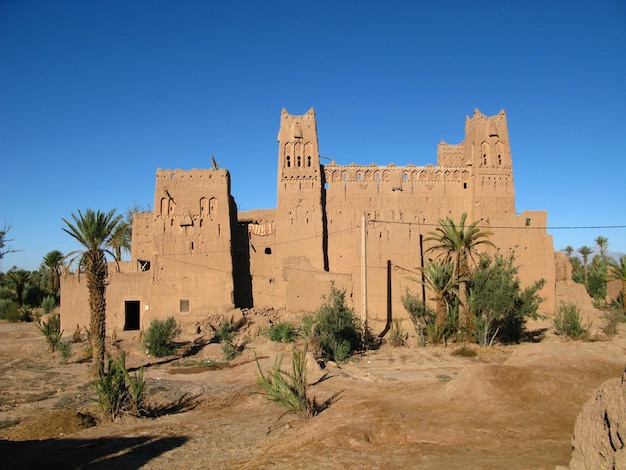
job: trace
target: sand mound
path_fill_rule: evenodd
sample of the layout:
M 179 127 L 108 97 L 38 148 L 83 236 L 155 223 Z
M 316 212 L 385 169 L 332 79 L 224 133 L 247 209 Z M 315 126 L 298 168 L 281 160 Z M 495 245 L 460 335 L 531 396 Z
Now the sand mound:
M 43 417 L 30 421 L 25 421 L 10 429 L 5 437 L 11 440 L 41 440 L 74 433 L 80 430 L 94 426 L 98 423 L 94 417 L 69 409 L 63 409 L 44 415 Z

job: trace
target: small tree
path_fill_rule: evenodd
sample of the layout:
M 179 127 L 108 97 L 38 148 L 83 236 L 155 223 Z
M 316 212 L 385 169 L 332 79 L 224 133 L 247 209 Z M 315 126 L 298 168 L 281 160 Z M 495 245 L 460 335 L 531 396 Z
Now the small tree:
M 546 282 L 542 279 L 522 290 L 517 275 L 518 269 L 514 264 L 515 259 L 513 253 L 508 259 L 498 254 L 494 257 L 483 255 L 475 272 L 470 281 L 470 307 L 475 316 L 477 338 L 479 343 L 484 346 L 490 345 L 496 337 L 504 342 L 519 342 L 523 333 L 528 318 L 538 319 L 538 309 L 542 300 L 538 292 Z
M 181 333 L 181 329 L 177 324 L 174 317 L 169 317 L 165 320 L 153 319 L 143 336 L 143 342 L 149 354 L 158 357 L 162 357 L 170 355 L 176 351 L 176 347 L 173 340 Z
M 586 331 L 582 324 L 580 316 L 580 311 L 576 305 L 562 302 L 557 311 L 554 318 L 554 325 L 556 333 L 561 336 L 568 337 L 575 340 L 581 338 Z
M 323 358 L 328 360 L 343 361 L 347 359 L 353 350 L 360 350 L 360 321 L 355 315 L 353 309 L 348 307 L 345 300 L 346 291 L 337 289 L 331 282 L 331 292 L 326 302 L 317 311 L 312 321 L 309 334 L 319 342 Z

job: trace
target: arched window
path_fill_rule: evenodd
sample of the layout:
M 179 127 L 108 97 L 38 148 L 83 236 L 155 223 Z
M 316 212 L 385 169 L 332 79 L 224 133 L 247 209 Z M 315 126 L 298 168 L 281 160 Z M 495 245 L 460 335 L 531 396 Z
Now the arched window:
M 311 167 L 311 156 L 307 156 L 307 167 Z
M 297 156 L 297 167 L 301 167 L 301 156 Z
M 288 168 L 291 167 L 291 160 L 290 156 L 286 156 L 286 165 Z

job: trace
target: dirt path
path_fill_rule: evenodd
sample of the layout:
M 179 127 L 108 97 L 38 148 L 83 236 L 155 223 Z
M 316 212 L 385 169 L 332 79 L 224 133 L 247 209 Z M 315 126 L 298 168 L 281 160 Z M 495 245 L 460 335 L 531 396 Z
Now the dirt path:
M 330 407 L 309 422 L 287 416 L 276 422 L 283 411 L 256 393 L 254 352 L 260 357 L 263 368 L 268 369 L 278 354 L 289 352 L 289 346 L 256 339 L 230 368 L 213 370 L 191 369 L 182 374 L 172 361 L 158 361 L 145 355 L 130 332 L 124 332 L 117 345 L 127 351 L 129 368 L 144 365 L 152 407 L 159 411 L 159 418 L 125 418 L 112 423 L 103 419 L 91 427 L 96 410 L 93 391 L 85 385 L 88 364 L 80 362 L 80 344 L 69 364 L 59 364 L 59 357 L 48 354 L 43 339 L 33 324 L 0 324 L 0 448 L 4 468 L 60 467 L 67 468 L 143 468 L 148 469 L 195 468 L 253 469 L 264 468 L 375 468 L 466 469 L 471 468 L 552 469 L 557 465 L 567 465 L 571 452 L 571 437 L 576 416 L 593 390 L 606 379 L 621 376 L 625 363 L 626 339 L 623 330 L 613 341 L 564 342 L 548 333 L 541 342 L 478 350 L 478 357 L 466 358 L 449 355 L 454 348 L 380 348 L 340 366 L 328 365 L 328 377 L 310 389 L 320 401 L 339 394 Z M 220 346 L 209 343 L 189 359 L 218 359 Z M 311 381 L 321 378 L 323 371 L 310 371 Z

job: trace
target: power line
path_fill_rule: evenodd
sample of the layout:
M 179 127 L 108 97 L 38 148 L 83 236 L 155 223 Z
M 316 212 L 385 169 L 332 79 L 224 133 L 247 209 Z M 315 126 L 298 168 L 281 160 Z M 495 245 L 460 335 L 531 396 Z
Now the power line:
M 625 229 L 626 225 L 615 225 L 593 226 L 502 226 L 480 225 L 475 226 L 479 228 L 490 229 L 529 229 L 552 230 L 568 230 L 591 229 Z M 430 227 L 438 227 L 442 224 L 436 223 L 423 223 L 415 222 L 393 221 L 374 219 L 369 219 L 367 223 L 373 223 L 375 222 L 393 224 L 412 225 Z

